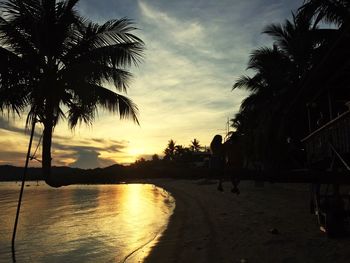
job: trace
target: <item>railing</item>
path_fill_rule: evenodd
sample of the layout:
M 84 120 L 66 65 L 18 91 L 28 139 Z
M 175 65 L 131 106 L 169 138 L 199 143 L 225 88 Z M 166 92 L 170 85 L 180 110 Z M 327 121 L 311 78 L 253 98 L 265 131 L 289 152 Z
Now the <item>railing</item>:
M 324 125 L 313 132 L 301 141 L 305 143 L 308 160 L 309 163 L 314 163 L 334 157 L 334 150 L 341 155 L 348 155 L 350 152 L 350 111 L 347 111 Z

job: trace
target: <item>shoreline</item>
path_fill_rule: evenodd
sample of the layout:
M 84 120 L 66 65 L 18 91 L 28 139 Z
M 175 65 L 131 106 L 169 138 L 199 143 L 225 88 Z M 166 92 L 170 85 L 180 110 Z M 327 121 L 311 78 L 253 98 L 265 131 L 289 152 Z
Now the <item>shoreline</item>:
M 148 263 L 167 262 L 239 262 L 298 262 L 319 262 L 323 263 L 334 262 L 349 262 L 350 254 L 350 238 L 330 239 L 319 230 L 315 216 L 309 213 L 309 189 L 307 184 L 272 184 L 268 183 L 258 186 L 252 181 L 241 183 L 240 188 L 241 192 L 238 196 L 230 192 L 231 185 L 228 181 L 224 183 L 224 192 L 216 191 L 216 181 L 209 185 L 202 180 L 191 181 L 187 180 L 158 179 L 145 181 L 142 183 L 150 183 L 169 191 L 176 201 L 176 206 L 167 227 L 150 252 L 144 262 Z
M 148 179 L 124 182 L 128 184 L 151 184 L 166 190 L 175 200 L 175 208 L 164 231 L 153 240 L 140 248 L 135 254 L 127 258 L 125 262 L 140 262 L 153 263 L 162 262 L 214 263 L 227 262 L 248 263 L 252 262 L 293 263 L 315 262 L 319 263 L 348 263 L 350 258 L 350 237 L 330 239 L 319 230 L 316 217 L 309 212 L 309 184 L 256 183 L 252 181 L 242 181 L 239 187 L 242 194 L 237 195 L 230 192 L 231 186 L 230 182 L 224 182 L 224 192 L 217 191 L 217 181 L 208 182 L 202 179 L 196 180 L 166 179 Z

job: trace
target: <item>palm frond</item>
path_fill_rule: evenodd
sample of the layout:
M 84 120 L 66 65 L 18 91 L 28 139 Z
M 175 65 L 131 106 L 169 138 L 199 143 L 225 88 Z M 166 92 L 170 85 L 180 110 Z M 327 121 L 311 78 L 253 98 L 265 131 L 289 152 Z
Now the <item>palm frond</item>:
M 21 58 L 12 52 L 4 48 L 0 47 L 0 59 L 2 63 L 0 65 L 0 111 L 3 112 L 6 110 L 18 114 L 22 113 L 28 104 L 29 102 L 29 93 L 28 95 L 29 88 L 32 83 L 30 83 L 25 79 L 28 77 L 28 73 L 25 69 L 25 65 L 23 65 Z
M 19 116 L 25 110 L 28 105 L 29 100 L 29 96 L 26 93 L 26 86 L 17 85 L 13 86 L 9 86 L 5 87 L 1 85 L 0 90 L 0 112 L 3 113 L 6 111 L 15 113 Z
M 254 92 L 258 90 L 263 87 L 260 76 L 261 75 L 257 74 L 252 77 L 251 77 L 244 75 L 239 77 L 234 84 L 232 89 L 237 89 L 235 88 L 241 89 L 245 89 Z
M 96 105 L 79 104 L 73 103 L 70 106 L 68 113 L 68 122 L 70 129 L 74 129 L 75 128 L 77 124 L 81 124 L 84 123 L 90 125 L 91 125 L 94 119 L 95 119 L 96 111 Z
M 13 23 L 9 22 L 2 17 L 0 17 L 0 43 L 1 45 L 6 47 L 17 54 L 28 55 L 35 57 L 37 53 L 36 47 L 35 47 L 31 41 L 29 36 L 23 32 L 19 31 L 15 25 Z
M 115 112 L 119 115 L 121 119 L 130 119 L 132 120 L 139 125 L 138 116 L 137 118 L 138 113 L 138 109 L 136 105 L 128 98 L 122 95 L 116 93 L 108 89 L 99 86 L 97 87 L 96 88 L 96 93 L 98 104 L 99 105 L 104 108 L 108 110 L 108 111 Z
M 110 83 L 114 85 L 116 89 L 123 92 L 127 92 L 128 83 L 131 77 L 132 77 L 131 73 L 125 70 L 111 67 L 103 65 L 92 63 L 80 63 L 72 65 L 68 68 L 62 69 L 60 74 L 63 82 L 69 84 L 67 88 L 79 89 L 79 83 L 85 83 L 83 82 L 93 83 L 97 85 L 101 85 L 106 83 Z M 84 90 L 77 90 L 77 92 L 84 92 Z
M 131 20 L 127 19 L 121 19 L 119 20 L 114 20 L 108 21 L 103 25 L 99 25 L 95 23 L 88 22 L 86 26 L 82 27 L 80 34 L 81 35 L 76 37 L 76 42 L 71 49 L 68 49 L 65 55 L 62 59 L 64 61 L 69 61 L 73 59 L 82 59 L 91 58 L 98 59 L 104 63 L 108 63 L 115 67 L 137 65 L 142 61 L 143 55 L 144 45 L 143 41 L 130 32 L 136 29 L 135 27 L 131 26 Z
M 87 29 L 91 29 L 91 32 L 86 33 L 97 33 L 93 37 L 95 47 L 110 45 L 116 43 L 139 43 L 142 45 L 144 44 L 142 40 L 130 32 L 138 29 L 132 25 L 134 25 L 133 21 L 127 18 L 123 18 L 121 19 L 116 19 L 107 21 L 103 25 L 99 25 L 95 23 L 90 22 L 87 27 Z
M 323 21 L 327 23 L 333 23 L 339 27 L 345 23 L 349 23 L 350 11 L 350 2 L 347 0 L 332 0 L 328 1 L 320 0 L 307 0 L 298 10 L 301 15 L 311 16 L 315 17 L 315 25 Z
M 74 58 L 71 57 L 72 54 L 67 54 L 67 56 L 63 57 L 62 61 L 66 63 L 82 63 L 91 62 L 98 63 L 104 65 L 108 65 L 116 68 L 130 66 L 131 63 L 137 64 L 141 61 L 142 57 L 143 47 L 136 43 L 122 43 L 96 48 L 92 49 L 84 48 L 84 45 L 81 46 L 81 50 L 79 50 L 79 54 L 76 54 Z
M 265 68 L 270 68 L 274 66 L 277 59 L 278 60 L 283 60 L 284 58 L 283 53 L 281 52 L 276 48 L 271 48 L 263 47 L 253 51 L 250 56 L 247 69 L 253 69 L 257 71 L 263 71 L 267 69 Z
M 68 117 L 69 123 L 71 128 L 73 128 L 79 123 L 90 123 L 94 120 L 98 106 L 110 112 L 115 113 L 122 119 L 130 119 L 139 124 L 138 117 L 137 119 L 138 110 L 137 106 L 128 98 L 96 84 L 85 83 L 78 89 L 84 91 L 80 93 L 74 93 L 73 99 L 68 102 L 69 109 L 68 113 Z

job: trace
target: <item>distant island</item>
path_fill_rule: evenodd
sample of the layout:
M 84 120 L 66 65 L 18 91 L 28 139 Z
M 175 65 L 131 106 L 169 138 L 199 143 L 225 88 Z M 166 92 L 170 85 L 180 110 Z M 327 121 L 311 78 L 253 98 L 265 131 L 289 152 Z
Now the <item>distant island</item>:
M 87 169 L 73 168 L 64 166 L 58 167 L 56 166 L 52 167 L 52 175 L 60 181 L 62 185 L 77 184 L 110 184 L 134 181 L 139 179 L 168 178 L 194 179 L 199 178 L 203 178 L 209 176 L 209 169 L 208 165 L 202 166 L 196 166 L 188 163 L 176 164 L 164 162 L 160 160 L 159 162 L 149 161 L 145 161 L 137 162 L 128 166 L 116 164 L 103 168 Z M 18 181 L 22 180 L 24 168 L 10 165 L 2 165 L 0 168 L 0 181 Z M 42 173 L 42 169 L 38 167 L 29 167 L 26 179 L 28 181 L 44 180 Z

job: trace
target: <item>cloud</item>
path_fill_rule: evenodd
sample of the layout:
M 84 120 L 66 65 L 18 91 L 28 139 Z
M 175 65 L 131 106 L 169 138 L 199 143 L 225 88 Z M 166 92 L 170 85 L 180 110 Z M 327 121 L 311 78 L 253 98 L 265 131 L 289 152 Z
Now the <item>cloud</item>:
M 134 20 L 137 16 L 136 11 L 134 4 L 137 1 L 113 0 L 85 0 L 83 1 L 79 1 L 78 5 L 78 9 L 81 13 L 83 15 L 94 21 L 101 23 L 111 19 L 119 19 L 125 17 L 134 18 Z
M 163 10 L 158 6 L 154 7 L 149 2 L 139 1 L 141 12 L 141 20 L 146 25 L 143 30 L 147 47 L 146 59 L 143 71 L 137 74 L 130 95 L 136 98 L 141 110 L 142 126 L 147 136 L 164 140 L 176 137 L 184 144 L 195 137 L 202 137 L 204 142 L 208 143 L 212 135 L 220 126 L 224 127 L 226 120 L 238 106 L 244 92 L 231 92 L 233 80 L 230 63 L 227 54 L 227 41 L 225 49 L 220 46 L 220 42 L 211 41 L 212 38 L 221 39 L 218 28 L 209 24 L 200 17 L 195 19 L 181 16 L 180 12 L 169 13 Z M 239 67 L 243 70 L 245 66 L 242 61 Z M 188 35 L 186 29 L 191 31 Z
M 76 138 L 72 140 L 72 136 L 59 134 L 55 133 L 52 144 L 52 164 L 58 166 L 68 165 L 71 164 L 75 167 L 88 168 L 103 167 L 115 163 L 115 157 L 123 153 L 128 145 L 128 141 L 94 137 L 96 138 Z M 28 134 L 24 134 L 24 129 L 18 127 L 19 125 L 15 121 L 11 122 L 0 116 L 0 141 L 2 146 L 2 150 L 0 153 L 0 164 L 8 164 L 23 165 L 28 145 Z M 35 135 L 32 147 L 32 155 L 41 139 L 40 124 Z M 41 150 L 42 144 L 40 144 L 36 156 L 37 158 L 41 159 Z M 33 166 L 40 166 L 41 164 L 33 161 L 30 165 Z M 104 156 L 106 155 L 113 156 L 113 159 Z
M 54 159 L 65 160 L 64 165 L 68 165 L 72 167 L 89 168 L 103 167 L 117 163 L 114 159 L 110 158 L 102 157 L 106 155 L 109 156 L 117 156 L 123 153 L 128 144 L 127 142 L 123 141 L 110 140 L 106 139 L 98 138 L 94 138 L 92 139 L 84 139 L 76 140 L 74 144 L 69 144 L 66 142 L 59 140 L 52 144 L 52 148 Z
M 147 46 L 145 65 L 142 65 L 142 72 L 137 72 L 130 95 L 136 99 L 141 110 L 142 122 L 147 133 L 158 134 L 161 138 L 167 134 L 168 138 L 177 137 L 181 140 L 189 140 L 189 136 L 201 136 L 204 143 L 209 143 L 212 133 L 224 127 L 228 117 L 233 117 L 234 113 L 238 111 L 241 100 L 247 96 L 248 92 L 237 90 L 231 91 L 233 83 L 240 75 L 244 74 L 250 52 L 261 45 L 273 43 L 260 34 L 266 24 L 277 21 L 283 21 L 285 17 L 290 16 L 290 8 L 298 5 L 291 1 L 264 1 L 260 0 L 248 1 L 188 1 L 148 1 L 144 0 L 138 2 L 140 13 L 139 19 L 143 29 L 142 33 Z
M 201 43 L 205 38 L 204 29 L 201 24 L 197 21 L 189 21 L 176 19 L 176 17 L 172 17 L 168 14 L 162 11 L 156 9 L 149 4 L 143 1 L 139 1 L 139 7 L 146 23 L 148 23 L 157 28 L 157 31 L 162 33 L 164 38 L 169 42 L 175 42 L 179 44 L 184 44 L 190 46 L 194 46 Z
M 86 169 L 90 169 L 98 167 L 105 167 L 110 165 L 115 164 L 115 161 L 108 159 L 104 159 L 99 157 L 100 153 L 96 151 L 92 150 L 87 150 L 83 148 L 83 149 L 78 150 L 74 153 L 77 155 L 77 160 L 72 163 L 68 166 L 75 167 L 77 167 Z
M 0 129 L 2 129 L 13 132 L 17 133 L 21 133 L 24 134 L 25 129 L 21 128 L 20 128 L 14 124 L 15 120 L 14 118 L 12 122 L 11 122 L 9 118 L 7 119 L 6 119 L 0 115 Z
M 0 165 L 10 164 L 14 164 L 21 160 L 21 165 L 24 165 L 26 156 L 24 152 L 20 152 L 16 151 L 4 150 L 6 151 L 0 151 Z M 38 166 L 38 165 L 39 164 L 35 165 Z

